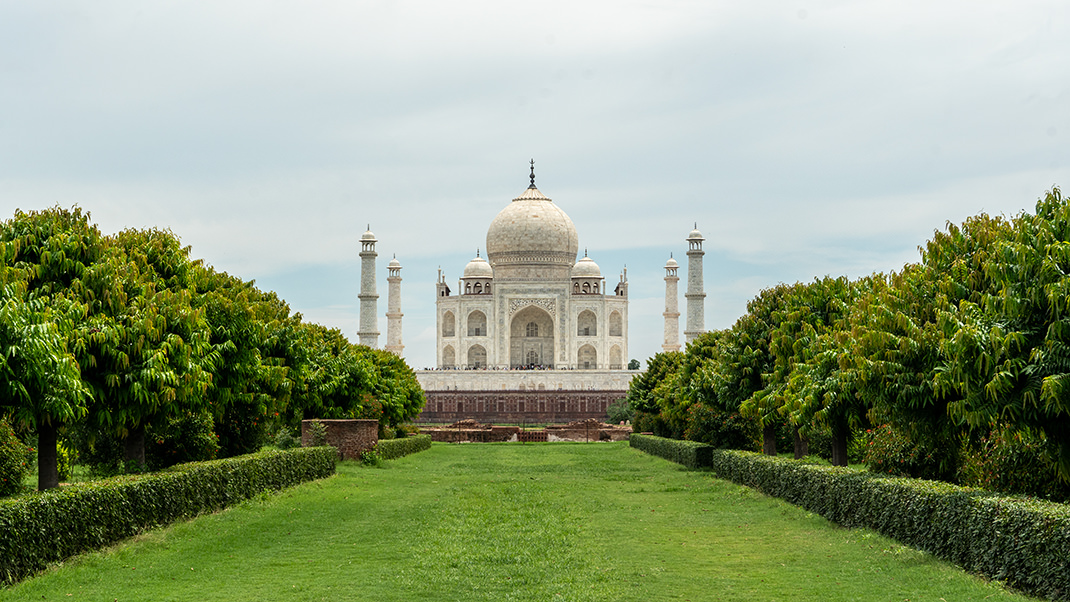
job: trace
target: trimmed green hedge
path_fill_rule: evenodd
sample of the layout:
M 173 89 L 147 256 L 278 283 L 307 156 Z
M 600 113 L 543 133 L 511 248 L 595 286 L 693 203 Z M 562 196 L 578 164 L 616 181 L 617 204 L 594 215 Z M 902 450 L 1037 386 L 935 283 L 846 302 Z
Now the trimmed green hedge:
M 632 433 L 629 437 L 630 446 L 649 454 L 658 456 L 693 469 L 710 466 L 713 447 L 707 444 L 690 441 L 670 439 L 651 435 Z
M 836 467 L 810 465 L 751 452 L 718 450 L 713 452 L 710 465 L 718 476 L 788 501 L 846 527 L 865 527 L 954 563 L 971 572 L 1002 581 L 1015 588 L 1055 600 L 1070 600 L 1070 506 L 1028 499 L 1003 497 L 994 493 L 938 482 L 888 476 Z
M 86 551 L 97 549 L 156 526 L 169 524 L 175 520 L 221 509 L 266 491 L 276 490 L 334 474 L 337 452 L 332 446 L 265 452 L 220 460 L 180 465 L 159 473 L 120 477 L 50 490 L 44 493 L 0 502 L 0 583 L 14 583 L 44 569 L 46 565 Z
M 426 434 L 394 439 L 382 440 L 378 441 L 375 449 L 379 454 L 382 459 L 396 459 L 411 454 L 430 449 L 432 441 L 431 436 Z

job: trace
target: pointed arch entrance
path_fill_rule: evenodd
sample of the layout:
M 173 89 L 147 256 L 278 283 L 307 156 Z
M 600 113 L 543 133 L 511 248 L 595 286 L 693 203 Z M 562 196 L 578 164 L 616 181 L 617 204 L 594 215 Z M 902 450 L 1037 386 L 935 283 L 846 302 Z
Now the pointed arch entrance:
M 510 325 L 510 367 L 552 367 L 554 363 L 554 322 L 552 316 L 544 309 L 534 306 L 529 306 L 513 314 Z

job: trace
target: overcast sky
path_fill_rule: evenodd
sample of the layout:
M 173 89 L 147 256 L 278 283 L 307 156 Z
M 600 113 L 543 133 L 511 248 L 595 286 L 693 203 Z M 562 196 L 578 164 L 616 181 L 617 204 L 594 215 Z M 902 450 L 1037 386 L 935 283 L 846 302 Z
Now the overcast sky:
M 936 229 L 981 212 L 1010 215 L 1030 209 L 1049 187 L 1070 182 L 1070 3 L 1025 1 L 723 2 L 712 1 L 496 2 L 227 1 L 193 2 L 0 0 L 0 218 L 22 209 L 80 205 L 108 233 L 128 227 L 169 227 L 209 264 L 277 292 L 308 320 L 339 328 L 356 342 L 360 236 L 369 223 L 379 239 L 380 345 L 385 344 L 386 263 L 394 253 L 402 263 L 405 356 L 415 368 L 434 364 L 434 282 L 439 265 L 454 288 L 465 263 L 484 247 L 487 225 L 528 183 L 528 159 L 536 159 L 537 186 L 573 219 L 581 241 L 612 286 L 626 264 L 630 282 L 630 357 L 644 360 L 661 349 L 664 263 L 671 253 L 684 260 L 685 238 L 695 222 L 706 237 L 706 327 L 728 328 L 762 288 L 829 275 L 857 276 L 902 268 Z

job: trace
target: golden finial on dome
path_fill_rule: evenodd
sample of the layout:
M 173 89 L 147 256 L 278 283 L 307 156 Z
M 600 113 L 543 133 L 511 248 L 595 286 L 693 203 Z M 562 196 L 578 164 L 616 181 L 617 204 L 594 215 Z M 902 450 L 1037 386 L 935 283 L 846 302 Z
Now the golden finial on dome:
M 531 159 L 530 164 L 530 182 L 529 189 L 536 189 L 535 182 L 534 165 L 534 161 L 535 160 Z

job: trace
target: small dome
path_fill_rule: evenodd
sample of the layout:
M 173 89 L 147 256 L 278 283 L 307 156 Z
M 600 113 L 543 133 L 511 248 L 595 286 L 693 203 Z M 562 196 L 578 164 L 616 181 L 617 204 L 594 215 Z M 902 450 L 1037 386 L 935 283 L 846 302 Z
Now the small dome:
M 463 272 L 463 278 L 493 278 L 493 271 L 489 263 L 478 255 L 466 265 Z
M 598 265 L 586 255 L 576 263 L 572 269 L 572 278 L 601 278 L 600 269 Z
M 372 231 L 371 232 L 369 228 L 362 236 L 361 239 L 363 241 L 374 241 L 376 240 L 375 236 Z
M 701 240 L 705 240 L 702 235 L 700 231 L 698 230 L 696 225 L 696 228 L 691 231 L 688 237 L 688 240 L 697 239 Z
M 400 262 L 394 257 L 388 264 L 389 269 L 390 268 L 400 268 L 402 267 Z
M 678 263 L 674 258 L 670 257 L 665 266 L 667 268 L 675 268 L 680 267 Z

